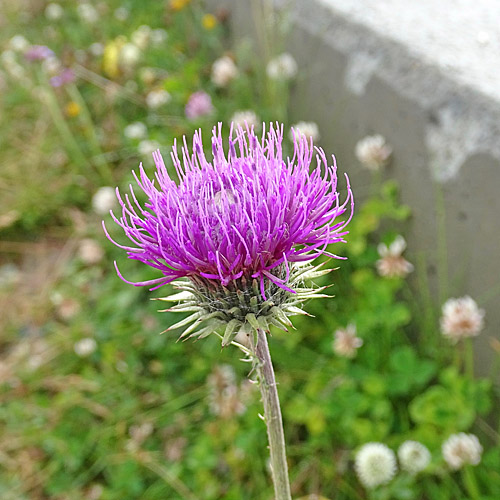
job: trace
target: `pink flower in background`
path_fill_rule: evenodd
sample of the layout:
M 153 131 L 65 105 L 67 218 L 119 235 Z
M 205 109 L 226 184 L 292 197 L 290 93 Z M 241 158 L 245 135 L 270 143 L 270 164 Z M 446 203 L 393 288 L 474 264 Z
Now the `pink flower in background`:
M 388 246 L 383 243 L 379 244 L 377 248 L 379 254 L 381 258 L 376 263 L 378 274 L 384 277 L 405 277 L 414 270 L 414 266 L 409 262 L 405 260 L 402 254 L 406 248 L 406 242 L 402 236 L 398 235 L 392 243 Z
M 54 53 L 51 49 L 46 46 L 40 45 L 33 45 L 29 48 L 28 48 L 24 54 L 25 58 L 29 61 L 39 61 L 44 60 L 50 57 L 54 57 Z
M 212 113 L 214 109 L 210 95 L 203 91 L 197 91 L 192 94 L 189 98 L 187 103 L 185 107 L 185 112 L 187 119 L 194 120 L 200 117 L 208 115 Z
M 73 70 L 69 68 L 65 68 L 60 74 L 55 76 L 50 79 L 51 86 L 56 87 L 60 87 L 69 83 L 73 83 L 76 78 Z

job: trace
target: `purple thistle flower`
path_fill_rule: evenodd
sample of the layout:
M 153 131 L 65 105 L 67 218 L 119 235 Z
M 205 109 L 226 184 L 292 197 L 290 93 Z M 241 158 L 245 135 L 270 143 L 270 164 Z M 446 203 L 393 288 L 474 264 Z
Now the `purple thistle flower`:
M 29 61 L 39 61 L 47 59 L 55 55 L 51 49 L 46 46 L 40 45 L 32 45 L 24 54 L 25 58 Z
M 139 177 L 134 173 L 135 179 L 148 198 L 143 208 L 138 202 L 132 187 L 124 198 L 116 190 L 123 214 L 119 219 L 111 212 L 112 217 L 132 242 L 134 246 L 124 246 L 114 242 L 104 228 L 109 239 L 116 245 L 126 250 L 129 258 L 140 261 L 160 271 L 163 276 L 153 280 L 133 283 L 125 279 L 114 264 L 121 279 L 137 286 L 150 285 L 152 290 L 180 278 L 189 278 L 188 285 L 176 287 L 188 291 L 204 303 L 204 313 L 217 317 L 218 326 L 234 320 L 244 324 L 250 311 L 252 317 L 265 314 L 264 305 L 276 315 L 276 306 L 289 304 L 292 314 L 299 314 L 295 305 L 319 290 L 301 288 L 303 282 L 297 278 L 312 267 L 297 264 L 311 261 L 322 254 L 339 258 L 325 250 L 330 243 L 344 242 L 345 229 L 352 215 L 353 199 L 347 175 L 347 197 L 342 204 L 339 199 L 335 160 L 330 167 L 325 153 L 301 134 L 295 135 L 293 158 L 284 160 L 282 156 L 283 126 L 271 126 L 260 142 L 252 129 L 237 127 L 235 136 L 231 127 L 228 157 L 224 152 L 220 125 L 213 130 L 212 145 L 213 160 L 209 163 L 203 151 L 201 131 L 194 133 L 192 154 L 184 138 L 181 163 L 175 143 L 171 156 L 180 181 L 178 185 L 170 178 L 159 151 L 153 153 L 157 171 L 153 180 L 149 179 L 141 164 Z M 215 293 L 225 305 L 217 306 L 213 300 L 207 302 L 207 295 Z M 348 204 L 351 213 L 347 220 L 338 220 L 347 210 Z M 313 268 L 315 277 L 326 273 Z M 232 311 L 237 309 L 237 314 L 222 313 L 221 309 Z M 311 166 L 315 154 L 317 165 Z
M 187 119 L 194 120 L 200 117 L 208 115 L 212 113 L 214 109 L 210 95 L 203 91 L 198 91 L 191 94 L 185 107 L 185 112 Z
M 50 79 L 50 83 L 52 87 L 60 87 L 69 83 L 73 83 L 76 78 L 74 73 L 71 68 L 64 68 L 60 74 L 55 76 Z

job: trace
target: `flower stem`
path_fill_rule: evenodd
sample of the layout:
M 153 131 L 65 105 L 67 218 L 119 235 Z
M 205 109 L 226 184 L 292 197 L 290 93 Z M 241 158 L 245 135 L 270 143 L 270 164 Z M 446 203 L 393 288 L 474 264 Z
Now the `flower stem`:
M 258 328 L 256 337 L 257 343 L 252 339 L 255 345 L 252 345 L 252 349 L 257 359 L 256 369 L 264 407 L 264 413 L 267 430 L 275 495 L 275 500 L 291 500 L 291 496 L 286 457 L 284 435 L 281 412 L 278 395 L 274 372 L 269 350 L 266 333 L 262 330 Z

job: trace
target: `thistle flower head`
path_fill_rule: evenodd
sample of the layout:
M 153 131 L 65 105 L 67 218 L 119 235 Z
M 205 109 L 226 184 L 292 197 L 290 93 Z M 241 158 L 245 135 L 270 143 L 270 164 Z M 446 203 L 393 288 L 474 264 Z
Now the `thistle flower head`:
M 316 277 L 326 272 L 305 264 L 323 254 L 336 257 L 325 250 L 330 243 L 343 242 L 349 220 L 338 220 L 349 208 L 352 215 L 352 197 L 349 185 L 346 199 L 341 203 L 337 188 L 336 165 L 330 166 L 322 149 L 313 150 L 312 143 L 303 136 L 295 137 L 293 158 L 284 160 L 282 154 L 283 127 L 272 127 L 259 141 L 252 129 L 239 127 L 230 133 L 228 155 L 224 151 L 220 124 L 212 136 L 212 161 L 208 161 L 203 151 L 201 132 L 194 133 L 192 153 L 184 140 L 181 163 L 175 144 L 171 155 L 179 180 L 178 185 L 171 179 L 159 151 L 153 153 L 157 171 L 153 180 L 149 179 L 141 165 L 136 181 L 149 199 L 144 207 L 139 204 L 132 188 L 129 195 L 123 197 L 116 191 L 122 208 L 121 218 L 111 215 L 135 246 L 117 245 L 126 250 L 130 259 L 138 260 L 161 271 L 162 277 L 133 285 L 152 285 L 154 289 L 171 282 L 183 292 L 162 300 L 183 301 L 170 310 L 194 311 L 193 315 L 170 328 L 185 326 L 194 320 L 194 329 L 202 320 L 212 320 L 198 335 L 204 335 L 224 325 L 226 342 L 243 327 L 268 329 L 268 322 L 290 325 L 287 315 L 304 313 L 297 305 L 321 289 L 303 288 L 305 276 Z M 316 166 L 311 164 L 316 151 Z
M 444 459 L 451 469 L 457 470 L 468 464 L 473 465 L 478 465 L 481 459 L 481 456 L 483 449 L 477 437 L 473 434 L 459 433 L 450 436 L 442 445 L 442 453 Z
M 409 440 L 402 443 L 398 450 L 398 456 L 401 468 L 412 474 L 417 474 L 426 468 L 430 462 L 431 455 L 426 446 L 421 443 L 416 441 Z
M 458 299 L 453 298 L 446 301 L 442 309 L 442 315 L 440 323 L 442 334 L 450 339 L 454 343 L 458 342 L 460 339 L 479 335 L 484 325 L 484 310 L 480 309 L 475 301 L 469 295 Z
M 385 445 L 381 443 L 367 443 L 361 447 L 355 458 L 355 471 L 361 483 L 367 488 L 373 488 L 380 485 L 388 483 L 394 476 L 397 468 L 395 455 L 393 451 Z

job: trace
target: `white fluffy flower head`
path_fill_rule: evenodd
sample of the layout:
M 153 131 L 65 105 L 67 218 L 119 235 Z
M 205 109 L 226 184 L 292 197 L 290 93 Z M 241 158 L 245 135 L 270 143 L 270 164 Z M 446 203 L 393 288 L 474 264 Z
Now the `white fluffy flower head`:
M 380 170 L 388 164 L 392 153 L 392 149 L 386 142 L 385 138 L 380 135 L 366 136 L 356 144 L 355 151 L 356 156 L 362 165 L 368 169 L 374 171 Z
M 268 77 L 273 80 L 291 80 L 296 76 L 298 71 L 298 67 L 296 62 L 292 55 L 288 53 L 284 53 L 269 61 L 266 70 Z
M 157 141 L 153 140 L 143 140 L 139 143 L 138 148 L 138 150 L 140 154 L 144 156 L 148 156 L 150 155 L 155 151 L 160 148 L 160 144 Z
M 354 358 L 357 353 L 357 349 L 362 346 L 363 340 L 356 336 L 356 328 L 354 324 L 350 324 L 344 329 L 340 329 L 336 330 L 334 336 L 333 349 L 336 354 L 348 358 Z
M 373 488 L 380 485 L 388 483 L 394 476 L 397 470 L 396 459 L 394 452 L 384 444 L 380 443 L 367 443 L 361 447 L 355 458 L 355 471 L 361 483 L 367 488 Z
M 314 143 L 320 139 L 320 135 L 318 125 L 314 122 L 309 122 L 301 121 L 292 126 L 296 134 L 304 135 L 309 141 L 311 137 Z M 289 137 L 293 142 L 294 134 L 291 129 Z
M 87 357 L 91 355 L 96 349 L 97 345 L 96 341 L 92 338 L 87 337 L 80 340 L 74 344 L 74 350 L 76 354 L 80 357 Z
M 166 104 L 171 100 L 171 96 L 166 90 L 162 89 L 157 89 L 149 92 L 146 97 L 146 102 L 147 106 L 151 109 L 156 109 Z
M 50 20 L 57 20 L 61 19 L 64 13 L 64 10 L 62 6 L 56 3 L 48 3 L 45 9 L 45 16 Z
M 405 260 L 402 254 L 406 248 L 406 240 L 399 234 L 392 243 L 388 246 L 382 243 L 378 245 L 377 249 L 381 258 L 376 263 L 377 270 L 380 275 L 386 277 L 404 277 L 408 274 L 413 271 L 414 267 L 411 263 Z
M 212 66 L 211 79 L 214 84 L 219 87 L 225 87 L 233 80 L 239 75 L 239 71 L 233 60 L 228 56 L 223 56 L 215 61 Z
M 96 9 L 92 4 L 84 2 L 85 3 L 80 3 L 77 7 L 77 11 L 82 20 L 90 24 L 96 23 L 99 19 L 99 15 Z
M 426 468 L 430 462 L 432 456 L 426 446 L 421 443 L 416 441 L 409 440 L 402 443 L 398 450 L 398 457 L 402 469 L 405 470 L 411 474 L 417 474 Z
M 473 434 L 459 433 L 450 436 L 442 445 L 442 450 L 443 458 L 451 469 L 457 470 L 461 468 L 465 465 L 478 465 L 481 459 L 481 456 L 483 449 L 477 437 Z
M 115 207 L 117 200 L 114 188 L 107 186 L 98 189 L 94 195 L 92 199 L 92 206 L 95 212 L 102 215 L 109 213 L 109 211 Z
M 234 113 L 230 120 L 235 126 L 245 127 L 246 123 L 251 129 L 252 126 L 256 128 L 260 125 L 259 119 L 255 112 L 251 110 L 241 110 L 243 111 L 238 111 Z
M 142 139 L 146 137 L 147 133 L 147 128 L 145 124 L 141 122 L 133 122 L 125 127 L 124 132 L 125 137 L 129 139 Z
M 475 301 L 468 296 L 456 299 L 454 298 L 450 299 L 443 305 L 440 323 L 442 334 L 455 343 L 463 338 L 477 336 L 483 328 L 484 324 L 484 310 L 480 309 Z

